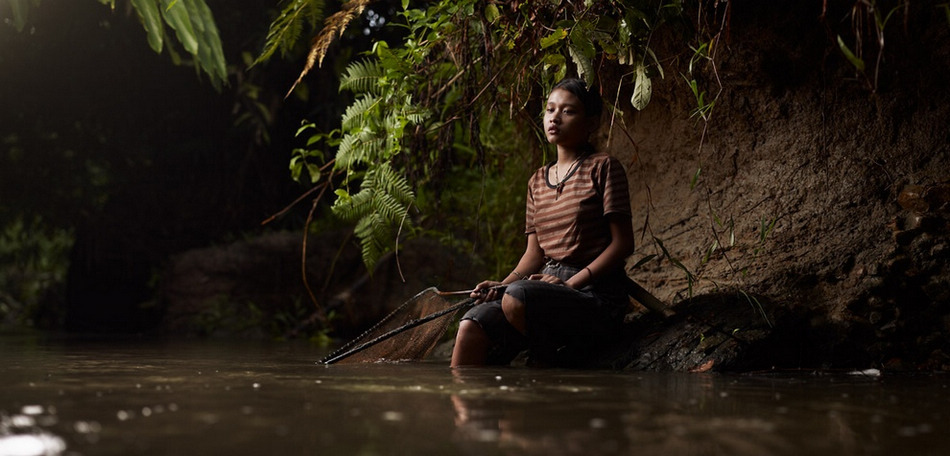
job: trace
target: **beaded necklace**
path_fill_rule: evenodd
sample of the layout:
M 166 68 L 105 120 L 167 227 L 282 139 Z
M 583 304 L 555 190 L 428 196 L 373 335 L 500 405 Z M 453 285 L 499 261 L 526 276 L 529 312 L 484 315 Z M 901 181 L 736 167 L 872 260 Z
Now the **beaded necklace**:
M 587 153 L 578 155 L 570 165 L 564 178 L 560 180 L 559 173 L 559 166 L 556 161 L 552 166 L 555 172 L 555 185 L 556 191 L 555 200 L 557 200 L 562 191 L 566 181 L 572 176 L 574 171 L 575 165 L 578 165 L 581 159 L 585 158 Z

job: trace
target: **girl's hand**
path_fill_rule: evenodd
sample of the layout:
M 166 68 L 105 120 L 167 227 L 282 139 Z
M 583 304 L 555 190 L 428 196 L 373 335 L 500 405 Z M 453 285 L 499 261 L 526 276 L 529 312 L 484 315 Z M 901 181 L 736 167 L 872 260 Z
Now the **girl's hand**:
M 479 283 L 469 297 L 477 299 L 478 303 L 497 300 L 501 298 L 502 290 L 494 288 L 502 285 L 502 283 L 498 281 L 491 281 L 490 280 Z
M 549 283 L 556 284 L 564 284 L 564 282 L 559 278 L 555 276 L 548 274 L 533 274 L 527 278 L 530 280 L 537 280 Z

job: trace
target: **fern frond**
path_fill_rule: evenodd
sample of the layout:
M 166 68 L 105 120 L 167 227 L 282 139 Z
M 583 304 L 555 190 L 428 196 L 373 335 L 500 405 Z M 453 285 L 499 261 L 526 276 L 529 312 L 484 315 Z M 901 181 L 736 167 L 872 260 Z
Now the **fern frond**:
M 367 172 L 359 192 L 344 201 L 339 199 L 333 206 L 333 212 L 342 219 L 351 221 L 356 220 L 355 233 L 360 240 L 364 262 L 368 265 L 374 264 L 382 254 L 389 250 L 394 241 L 397 228 L 407 216 L 409 205 L 415 197 L 406 178 L 395 170 L 387 163 L 383 163 Z
M 293 92 L 294 88 L 300 83 L 305 75 L 312 69 L 314 65 L 321 65 L 324 58 L 329 47 L 338 36 L 341 36 L 350 22 L 361 14 L 365 8 L 370 2 L 369 0 L 350 0 L 343 5 L 341 10 L 328 17 L 324 23 L 324 27 L 316 37 L 309 53 L 304 67 L 301 73 L 288 92 L 288 95 Z
M 279 50 L 282 56 L 286 56 L 300 37 L 305 21 L 313 27 L 322 15 L 325 4 L 325 0 L 288 0 L 279 15 L 272 23 L 265 41 L 264 49 L 254 63 L 255 65 L 268 60 Z
M 349 65 L 341 77 L 340 86 L 340 90 L 349 90 L 355 93 L 369 93 L 378 94 L 380 89 L 379 82 L 385 75 L 385 69 L 380 62 L 373 60 L 363 60 L 365 61 L 355 62 Z
M 375 162 L 387 149 L 387 136 L 376 134 L 368 128 L 364 128 L 356 133 L 351 133 L 344 135 L 337 152 L 335 163 L 335 169 L 339 170 L 351 168 L 359 164 L 365 164 Z
M 346 109 L 341 121 L 343 130 L 352 130 L 360 126 L 368 115 L 370 110 L 376 106 L 380 101 L 379 97 L 373 96 L 366 96 L 358 99 Z
M 335 169 L 339 170 L 352 168 L 361 161 L 360 146 L 360 134 L 349 133 L 344 135 L 339 146 L 335 159 Z
M 333 205 L 332 210 L 338 217 L 345 221 L 358 221 L 363 219 L 373 213 L 373 205 L 372 200 L 374 192 L 363 185 L 360 191 L 345 200 L 339 200 Z
M 428 111 L 414 106 L 415 109 L 409 111 L 403 114 L 407 121 L 412 124 L 421 124 L 427 120 L 430 114 Z
M 387 248 L 392 235 L 392 230 L 387 225 L 383 223 L 379 215 L 374 214 L 360 220 L 355 227 L 354 234 L 360 239 L 361 247 L 361 256 L 366 266 L 375 265 L 386 251 L 391 249 Z
M 366 178 L 373 180 L 372 183 L 378 191 L 384 194 L 389 195 L 398 203 L 403 206 L 407 206 L 415 198 L 411 186 L 405 176 L 395 170 L 387 164 L 383 164 L 376 168 L 374 173 Z M 398 215 L 401 218 L 404 212 Z

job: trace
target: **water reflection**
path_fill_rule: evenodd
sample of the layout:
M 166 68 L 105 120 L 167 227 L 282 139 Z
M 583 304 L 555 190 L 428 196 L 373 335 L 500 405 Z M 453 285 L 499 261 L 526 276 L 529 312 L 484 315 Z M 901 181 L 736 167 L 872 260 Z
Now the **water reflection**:
M 718 394 L 715 376 L 641 375 L 631 378 L 626 374 L 611 373 L 533 372 L 530 379 L 514 375 L 514 379 L 468 372 L 458 372 L 454 378 L 465 387 L 450 396 L 456 413 L 457 439 L 501 450 L 505 454 L 736 454 L 781 454 L 795 446 L 775 431 L 778 426 L 776 417 L 729 416 L 728 393 Z
M 942 375 L 868 378 L 807 372 L 743 375 L 633 373 L 499 368 L 450 370 L 444 362 L 391 365 L 316 365 L 326 352 L 306 345 L 214 342 L 105 341 L 98 343 L 0 337 L 0 379 L 6 387 L 0 390 L 0 456 L 7 444 L 36 445 L 40 440 L 50 445 L 46 454 L 93 455 L 235 454 L 364 455 L 434 454 L 521 455 L 655 455 L 758 455 L 943 454 L 950 450 L 947 380 Z

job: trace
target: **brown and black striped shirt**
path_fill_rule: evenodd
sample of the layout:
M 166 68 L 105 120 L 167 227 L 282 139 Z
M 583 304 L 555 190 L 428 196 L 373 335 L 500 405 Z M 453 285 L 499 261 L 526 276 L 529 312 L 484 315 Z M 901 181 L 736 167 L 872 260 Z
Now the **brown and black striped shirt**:
M 564 181 L 563 188 L 559 189 L 550 169 L 553 163 L 540 168 L 530 179 L 528 185 L 525 234 L 536 233 L 540 246 L 546 257 L 566 264 L 585 266 L 599 255 L 612 242 L 607 219 L 607 214 L 631 214 L 629 193 L 626 172 L 619 161 L 605 153 L 595 153 L 582 159 Z

